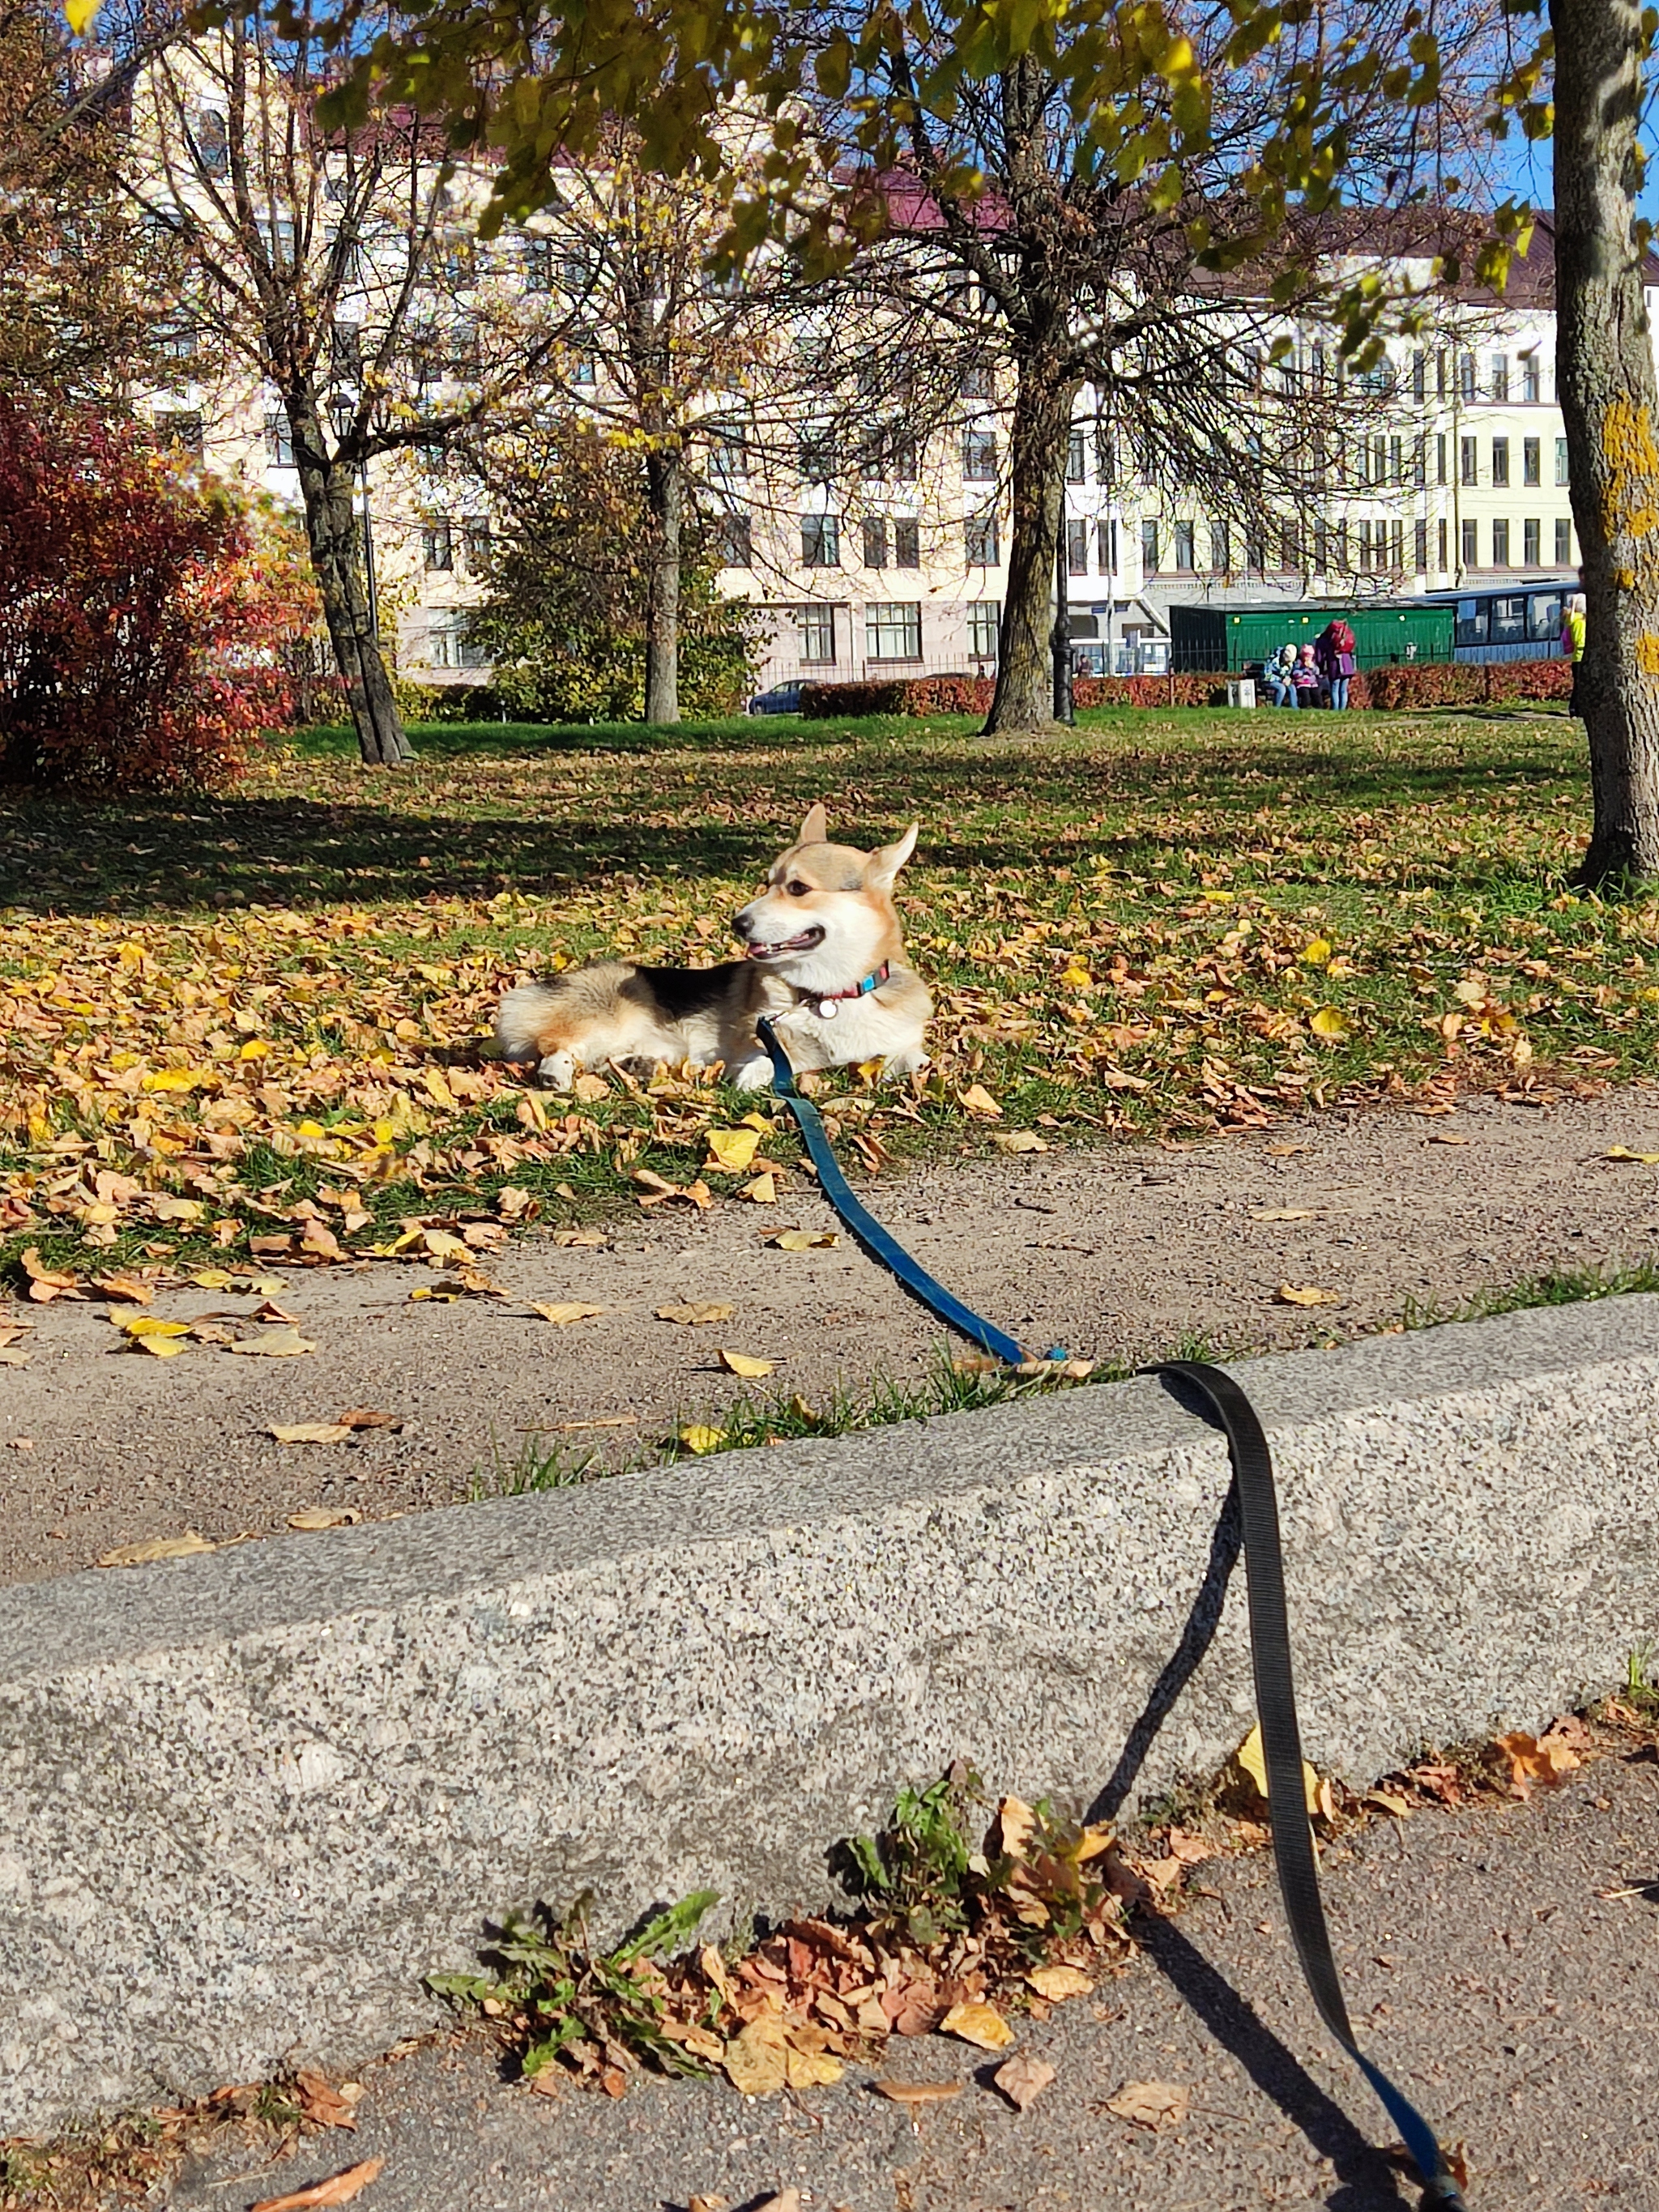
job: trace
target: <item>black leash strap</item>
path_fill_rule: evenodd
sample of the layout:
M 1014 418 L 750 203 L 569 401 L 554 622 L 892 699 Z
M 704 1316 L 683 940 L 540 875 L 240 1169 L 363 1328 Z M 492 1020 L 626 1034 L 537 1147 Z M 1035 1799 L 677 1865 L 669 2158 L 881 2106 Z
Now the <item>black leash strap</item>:
M 1206 1363 L 1170 1361 L 1148 1371 L 1182 1381 L 1207 1401 L 1224 1426 L 1239 1495 L 1246 1559 L 1249 1631 L 1256 1704 L 1263 1746 L 1275 1863 L 1286 1917 L 1308 1986 L 1325 2025 L 1365 2076 L 1399 2131 L 1425 2184 L 1420 2203 L 1425 2212 L 1466 2212 L 1466 2201 L 1427 2123 L 1385 2074 L 1362 2052 L 1353 2035 L 1328 1937 L 1306 1802 L 1303 1759 L 1295 1699 L 1275 1484 L 1271 1455 L 1259 1419 L 1246 1394 L 1227 1373 Z
M 969 1309 L 927 1272 L 865 1207 L 848 1183 L 831 1148 L 818 1109 L 795 1088 L 793 1066 L 769 1016 L 757 1020 L 757 1032 L 773 1063 L 775 1091 L 784 1100 L 794 1119 L 825 1197 L 865 1250 L 948 1327 L 994 1358 L 1013 1366 L 1022 1364 L 1027 1356 L 1018 1342 Z

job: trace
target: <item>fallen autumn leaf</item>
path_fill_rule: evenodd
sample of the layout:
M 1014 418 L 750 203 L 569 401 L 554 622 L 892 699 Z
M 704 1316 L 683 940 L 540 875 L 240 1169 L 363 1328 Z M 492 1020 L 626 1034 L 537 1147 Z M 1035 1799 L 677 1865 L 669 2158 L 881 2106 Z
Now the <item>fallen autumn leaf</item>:
M 383 2158 L 374 2158 L 356 2164 L 328 2180 L 279 2197 L 259 2201 L 251 2208 L 251 2212 L 308 2212 L 308 2208 L 337 2206 L 352 2201 L 380 2174 L 386 2162 Z
M 1130 2123 L 1152 2133 L 1160 2133 L 1183 2124 L 1190 2110 L 1190 2090 L 1184 2085 L 1151 2081 L 1125 2082 L 1114 2097 L 1105 2100 L 1105 2109 Z
M 1039 2094 L 1057 2078 L 1054 2066 L 1026 2052 L 1016 2054 L 998 2068 L 992 2077 L 997 2087 L 1021 2113 L 1027 2110 Z

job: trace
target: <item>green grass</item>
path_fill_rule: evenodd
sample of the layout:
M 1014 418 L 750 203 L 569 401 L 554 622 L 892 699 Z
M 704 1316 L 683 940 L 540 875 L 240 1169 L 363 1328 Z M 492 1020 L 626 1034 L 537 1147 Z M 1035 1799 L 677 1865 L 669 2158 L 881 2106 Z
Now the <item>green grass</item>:
M 848 1161 L 986 1151 L 1012 1130 L 1076 1143 L 1151 1133 L 1190 1136 L 1310 1108 L 1415 1094 L 1426 1085 L 1571 1088 L 1644 1073 L 1659 1041 L 1659 908 L 1647 894 L 1607 901 L 1571 889 L 1588 805 L 1577 727 L 1553 710 L 1334 717 L 1108 709 L 1042 739 L 986 740 L 969 720 L 744 719 L 696 727 L 434 725 L 416 732 L 422 757 L 398 773 L 362 770 L 343 730 L 302 732 L 233 795 L 89 804 L 11 797 L 0 805 L 0 1251 L 82 1265 L 229 1255 L 311 1205 L 349 1250 L 388 1243 L 404 1220 L 489 1212 L 509 1184 L 556 1225 L 632 1206 L 641 1168 L 683 1186 L 698 1176 L 708 1125 L 733 1122 L 755 1103 L 702 1080 L 541 1101 L 472 1061 L 501 988 L 520 972 L 607 954 L 675 963 L 726 956 L 726 921 L 814 799 L 826 801 L 836 833 L 870 844 L 919 818 L 921 844 L 901 887 L 911 954 L 937 994 L 933 1072 L 897 1092 L 842 1072 L 819 1091 Z M 143 1187 L 100 1226 L 92 1183 L 106 1170 Z M 792 1172 L 799 1156 L 785 1123 L 764 1149 Z M 158 1219 L 155 1195 L 198 1204 L 195 1221 Z M 343 1192 L 369 1219 L 347 1231 Z M 708 1173 L 717 1199 L 745 1179 Z

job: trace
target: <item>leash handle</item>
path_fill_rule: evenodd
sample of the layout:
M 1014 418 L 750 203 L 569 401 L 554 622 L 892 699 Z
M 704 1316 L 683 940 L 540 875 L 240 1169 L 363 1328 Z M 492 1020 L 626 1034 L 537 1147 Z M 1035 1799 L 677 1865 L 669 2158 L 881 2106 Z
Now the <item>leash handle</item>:
M 901 1285 L 949 1328 L 995 1358 L 1011 1366 L 1024 1364 L 1027 1355 L 1017 1341 L 969 1308 L 927 1272 L 861 1203 L 848 1184 L 835 1157 L 817 1108 L 797 1090 L 792 1063 L 769 1015 L 760 1017 L 756 1028 L 772 1062 L 775 1090 L 789 1108 L 815 1170 L 823 1195 L 864 1249 L 897 1279 Z
M 1296 1706 L 1275 1483 L 1270 1451 L 1256 1412 L 1243 1389 L 1230 1375 L 1206 1362 L 1163 1362 L 1148 1371 L 1183 1382 L 1208 1403 L 1225 1432 L 1240 1502 L 1245 1555 L 1253 1673 L 1267 1773 L 1274 1860 L 1286 1918 L 1310 1991 L 1323 2022 L 1364 2075 L 1398 2130 L 1425 2183 L 1419 2212 L 1467 2212 L 1466 2202 L 1426 2120 L 1355 2041 L 1330 1944 L 1305 1796 L 1303 1756 Z

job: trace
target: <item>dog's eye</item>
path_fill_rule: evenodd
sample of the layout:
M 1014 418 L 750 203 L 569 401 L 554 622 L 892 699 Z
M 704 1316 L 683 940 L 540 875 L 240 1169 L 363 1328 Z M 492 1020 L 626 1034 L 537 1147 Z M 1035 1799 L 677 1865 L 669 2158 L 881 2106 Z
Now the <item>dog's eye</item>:
M 789 895 L 796 897 L 806 896 L 811 887 L 803 882 L 795 881 L 789 884 L 787 887 Z

